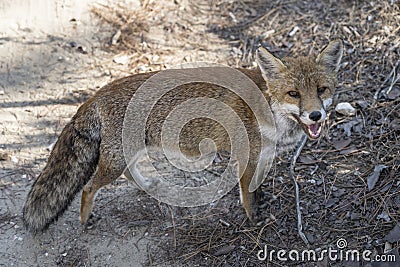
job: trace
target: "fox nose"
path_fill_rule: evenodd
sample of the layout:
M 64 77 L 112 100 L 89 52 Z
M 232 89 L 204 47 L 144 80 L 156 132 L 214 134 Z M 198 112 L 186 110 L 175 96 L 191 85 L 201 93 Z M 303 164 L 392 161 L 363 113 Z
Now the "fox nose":
M 309 118 L 313 121 L 317 121 L 321 119 L 322 115 L 320 111 L 314 111 L 309 114 Z

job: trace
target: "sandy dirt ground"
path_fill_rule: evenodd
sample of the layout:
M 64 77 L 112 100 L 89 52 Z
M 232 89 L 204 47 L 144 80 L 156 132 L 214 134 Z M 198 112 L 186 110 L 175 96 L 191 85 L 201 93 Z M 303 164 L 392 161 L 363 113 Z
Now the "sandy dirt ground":
M 74 1 L 67 4 L 60 1 L 43 1 L 36 3 L 32 1 L 10 2 L 2 12 L 0 34 L 0 123 L 1 127 L 0 150 L 7 159 L 1 162 L 0 179 L 0 209 L 1 223 L 0 266 L 76 266 L 81 264 L 83 258 L 90 266 L 139 266 L 145 259 L 147 242 L 143 237 L 145 229 L 140 227 L 122 236 L 109 235 L 106 233 L 84 232 L 78 222 L 79 203 L 75 200 L 65 217 L 58 222 L 56 227 L 41 235 L 35 237 L 25 231 L 21 219 L 21 209 L 31 184 L 44 164 L 49 153 L 49 147 L 57 140 L 57 135 L 79 106 L 88 96 L 110 80 L 112 75 L 107 69 L 102 67 L 104 61 L 112 61 L 112 57 L 100 49 L 102 37 L 98 30 L 98 25 L 92 22 L 89 10 L 91 1 Z M 132 191 L 136 190 L 123 182 L 112 190 Z

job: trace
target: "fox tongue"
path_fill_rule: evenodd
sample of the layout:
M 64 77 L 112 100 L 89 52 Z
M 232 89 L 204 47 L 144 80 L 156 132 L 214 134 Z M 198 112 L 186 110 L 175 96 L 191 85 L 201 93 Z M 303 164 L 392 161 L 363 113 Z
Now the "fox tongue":
M 308 125 L 307 127 L 311 137 L 316 138 L 319 136 L 320 132 L 320 124 L 318 123 L 314 123 L 316 124 Z

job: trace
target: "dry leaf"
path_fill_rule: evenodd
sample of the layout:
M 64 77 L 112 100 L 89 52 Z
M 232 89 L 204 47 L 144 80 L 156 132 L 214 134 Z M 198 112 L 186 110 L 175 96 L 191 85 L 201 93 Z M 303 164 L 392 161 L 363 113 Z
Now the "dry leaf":
M 400 223 L 397 223 L 393 229 L 383 238 L 384 240 L 392 243 L 400 241 Z
M 388 167 L 385 165 L 376 165 L 373 172 L 367 179 L 368 190 L 371 191 L 375 186 L 380 176 L 382 170 Z
M 215 255 L 213 256 L 219 256 L 227 254 L 234 250 L 237 247 L 233 245 L 228 245 L 230 246 L 225 246 L 221 248 L 213 254 Z
M 333 141 L 333 146 L 336 148 L 334 149 L 340 150 L 348 146 L 352 141 L 352 139 L 348 138 L 350 139 L 345 139 L 337 140 Z

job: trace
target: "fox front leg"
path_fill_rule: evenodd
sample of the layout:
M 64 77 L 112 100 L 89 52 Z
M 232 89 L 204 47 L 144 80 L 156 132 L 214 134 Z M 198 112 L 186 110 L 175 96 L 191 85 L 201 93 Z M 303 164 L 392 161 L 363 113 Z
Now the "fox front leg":
M 250 193 L 250 184 L 254 174 L 256 170 L 256 164 L 250 162 L 247 166 L 241 178 L 239 183 L 240 187 L 240 197 L 242 205 L 245 210 L 247 216 L 251 222 L 255 222 L 257 219 L 258 204 L 260 193 L 260 188 Z

